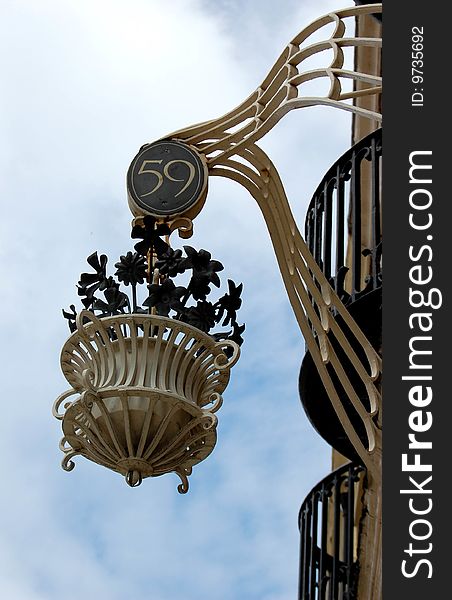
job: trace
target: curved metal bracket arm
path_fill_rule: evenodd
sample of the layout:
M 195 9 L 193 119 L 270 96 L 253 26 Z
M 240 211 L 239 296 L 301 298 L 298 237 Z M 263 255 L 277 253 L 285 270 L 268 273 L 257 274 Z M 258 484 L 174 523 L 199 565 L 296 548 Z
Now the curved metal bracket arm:
M 286 114 L 293 109 L 311 106 L 326 105 L 348 111 L 381 122 L 381 114 L 349 103 L 353 98 L 365 96 L 380 96 L 382 90 L 380 77 L 351 70 L 344 69 L 344 48 L 363 46 L 381 48 L 381 38 L 346 36 L 346 19 L 382 12 L 382 4 L 369 4 L 339 10 L 320 17 L 305 28 L 288 44 L 260 86 L 240 105 L 222 117 L 208 121 L 179 130 L 165 137 L 183 140 L 187 143 L 194 146 L 204 154 L 209 165 L 219 164 L 223 159 L 236 154 L 242 148 L 260 139 Z M 330 81 L 328 92 L 322 96 L 303 96 L 303 83 L 320 78 Z M 301 71 L 304 61 L 314 55 L 326 52 L 332 54 L 329 66 Z M 310 37 L 332 23 L 333 31 L 325 40 L 309 43 Z M 359 82 L 365 85 L 359 89 L 348 91 L 343 90 L 344 80 L 352 80 L 354 84 Z
M 297 35 L 285 49 L 260 87 L 239 106 L 223 117 L 180 130 L 166 137 L 180 139 L 194 147 L 206 157 L 210 176 L 220 176 L 235 180 L 247 189 L 259 205 L 267 225 L 290 302 L 307 345 L 334 409 L 355 449 L 370 472 L 379 480 L 381 476 L 381 398 L 378 385 L 381 374 L 381 359 L 344 306 L 312 256 L 295 223 L 279 174 L 270 159 L 255 143 L 292 109 L 317 105 L 327 105 L 352 112 L 381 122 L 381 114 L 351 104 L 350 99 L 360 96 L 378 96 L 381 92 L 381 78 L 372 75 L 344 69 L 344 47 L 351 46 L 381 47 L 381 38 L 345 37 L 346 28 L 344 19 L 381 12 L 381 4 L 372 4 L 339 10 L 319 18 Z M 366 410 L 340 360 L 335 349 L 338 345 L 345 352 L 367 393 L 370 409 Z M 330 80 L 329 92 L 323 97 L 304 97 L 299 94 L 304 82 L 321 77 Z M 300 72 L 300 67 L 309 56 L 329 50 L 334 54 L 328 67 Z M 350 419 L 341 398 L 344 392 L 365 427 L 368 443 L 362 442 Z M 309 44 L 309 37 L 330 23 L 334 25 L 332 34 L 325 40 Z M 342 79 L 350 79 L 368 86 L 352 92 L 343 92 Z M 341 316 L 347 329 L 346 335 L 333 314 Z M 358 346 L 362 351 L 363 359 L 354 351 Z
M 302 333 L 328 395 L 342 425 L 354 447 L 369 470 L 379 472 L 379 452 L 381 441 L 381 398 L 378 386 L 382 368 L 381 359 L 339 298 L 311 254 L 293 218 L 279 174 L 268 156 L 255 144 L 250 144 L 239 152 L 243 162 L 227 158 L 210 169 L 210 175 L 225 177 L 238 182 L 250 192 L 261 210 L 267 225 L 288 296 Z M 371 409 L 366 410 L 336 352 L 337 345 L 347 355 L 354 368 L 355 374 L 365 387 Z M 339 386 L 342 388 L 365 427 L 368 444 L 363 443 L 355 430 L 340 398 Z M 341 328 L 335 315 L 342 317 L 347 333 Z M 356 352 L 357 347 L 363 350 L 364 360 Z M 333 381 L 331 370 L 335 376 Z

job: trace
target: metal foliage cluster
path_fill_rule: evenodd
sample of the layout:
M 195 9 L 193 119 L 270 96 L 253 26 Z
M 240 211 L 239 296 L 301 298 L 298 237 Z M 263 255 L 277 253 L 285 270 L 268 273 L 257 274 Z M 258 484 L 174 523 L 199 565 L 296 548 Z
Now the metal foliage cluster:
M 132 230 L 131 237 L 139 240 L 134 247 L 135 252 L 129 251 L 115 263 L 116 271 L 113 277 L 107 275 L 108 256 L 94 252 L 86 260 L 94 272 L 82 273 L 77 288 L 83 306 L 100 318 L 120 314 L 154 314 L 177 319 L 210 334 L 217 341 L 228 339 L 242 345 L 245 326 L 237 323 L 237 312 L 242 303 L 241 295 L 244 284 L 237 285 L 228 278 L 228 291 L 214 303 L 207 299 L 212 290 L 212 286 L 221 287 L 218 272 L 224 268 L 220 261 L 212 260 L 210 252 L 202 249 L 198 251 L 190 246 L 184 246 L 185 255 L 180 249 L 174 249 L 161 237 L 171 235 L 167 224 L 157 222 L 151 215 L 143 218 L 143 225 L 135 225 Z M 71 332 L 76 331 L 76 305 L 70 305 L 70 311 L 63 310 L 63 315 L 67 320 Z M 187 286 L 177 286 L 174 281 L 176 277 L 190 271 L 191 276 Z M 137 293 L 137 286 L 146 286 L 147 296 L 140 305 Z M 210 332 L 217 326 L 229 327 L 226 331 Z M 121 288 L 121 284 L 132 289 L 130 297 Z

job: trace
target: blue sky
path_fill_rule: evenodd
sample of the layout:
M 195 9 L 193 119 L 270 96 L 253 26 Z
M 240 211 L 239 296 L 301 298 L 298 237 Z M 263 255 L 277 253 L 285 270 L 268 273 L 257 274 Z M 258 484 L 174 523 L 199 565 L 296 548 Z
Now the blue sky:
M 1 348 L 3 369 L 0 444 L 4 485 L 0 500 L 0 593 L 9 600 L 145 600 L 208 600 L 288 600 L 296 597 L 298 558 L 297 511 L 306 494 L 330 469 L 330 450 L 309 425 L 298 398 L 297 382 L 304 346 L 283 287 L 263 219 L 247 193 L 231 181 L 212 180 L 206 205 L 196 221 L 191 246 L 206 248 L 225 265 L 226 276 L 244 284 L 244 302 L 239 317 L 248 325 L 241 359 L 234 369 L 219 415 L 219 439 L 214 453 L 194 470 L 188 495 L 178 495 L 176 475 L 146 480 L 140 488 L 129 489 L 120 476 L 80 458 L 70 474 L 60 469 L 60 423 L 51 417 L 52 401 L 68 386 L 59 370 L 59 354 L 68 332 L 60 310 L 77 300 L 75 285 L 88 255 L 95 250 L 106 253 L 112 262 L 132 247 L 124 175 L 139 146 L 182 127 L 223 114 L 254 90 L 288 41 L 315 17 L 341 5 L 329 0 L 262 2 L 172 0 L 77 0 L 3 1 L 0 10 L 0 57 L 4 88 L 0 101 L 0 162 L 1 176 L 0 265 L 2 281 Z M 327 109 L 308 109 L 289 114 L 261 143 L 279 169 L 301 229 L 307 203 L 326 169 L 350 144 L 350 116 Z

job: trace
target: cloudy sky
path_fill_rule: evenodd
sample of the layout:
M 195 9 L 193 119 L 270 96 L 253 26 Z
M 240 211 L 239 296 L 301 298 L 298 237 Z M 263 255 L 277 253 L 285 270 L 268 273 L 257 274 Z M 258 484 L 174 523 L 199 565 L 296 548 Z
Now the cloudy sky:
M 178 495 L 176 475 L 146 480 L 140 488 L 130 489 L 120 476 L 78 457 L 75 470 L 68 474 L 60 468 L 60 423 L 51 417 L 52 402 L 68 386 L 59 369 L 59 353 L 68 333 L 60 309 L 77 301 L 75 285 L 88 255 L 95 250 L 108 254 L 111 263 L 132 247 L 125 184 L 125 171 L 140 146 L 179 128 L 223 114 L 242 100 L 259 84 L 287 42 L 313 18 L 343 5 L 330 0 L 241 1 L 237 0 L 2 0 L 0 7 L 0 55 L 3 89 L 0 99 L 0 154 L 2 215 L 0 227 L 2 395 L 0 443 L 3 483 L 0 498 L 0 595 L 9 600 L 176 600 L 293 600 L 296 596 L 298 569 L 297 510 L 308 491 L 330 469 L 330 450 L 308 423 L 298 398 L 296 379 L 305 348 L 285 294 L 262 217 L 248 194 L 232 181 L 212 180 L 205 209 L 195 222 L 195 233 L 189 244 L 207 249 L 225 265 L 226 276 L 245 284 L 244 301 L 240 316 L 247 326 L 242 356 L 233 373 L 219 417 L 219 440 L 214 453 L 194 470 L 188 495 Z M 330 109 L 307 109 L 288 115 L 261 143 L 280 171 L 300 228 L 308 200 L 326 169 L 350 144 L 350 116 Z

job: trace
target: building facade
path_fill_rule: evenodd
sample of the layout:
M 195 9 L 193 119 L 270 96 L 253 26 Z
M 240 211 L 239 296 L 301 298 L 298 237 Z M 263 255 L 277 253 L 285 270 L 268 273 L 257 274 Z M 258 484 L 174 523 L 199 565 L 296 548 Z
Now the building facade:
M 335 411 L 308 349 L 302 364 L 299 383 L 301 400 L 312 425 L 332 447 L 332 471 L 313 488 L 302 504 L 299 515 L 300 543 L 299 599 L 375 600 L 381 597 L 381 477 L 369 474 Z M 354 115 L 352 129 L 352 147 L 332 165 L 320 183 L 308 208 L 305 226 L 305 237 L 312 254 L 351 315 L 377 352 L 381 355 L 382 263 L 382 132 L 376 120 Z M 364 44 L 355 49 L 355 71 L 381 77 L 381 48 Z M 381 38 L 381 14 L 356 16 L 356 37 Z M 366 430 L 348 398 L 347 390 L 339 385 L 343 401 L 353 426 L 365 444 Z M 381 96 L 377 94 L 370 96 L 358 96 L 353 100 L 356 106 L 381 113 Z M 369 395 L 359 379 L 352 375 L 351 380 L 365 409 L 370 412 Z M 338 354 L 345 372 L 353 373 L 354 369 L 349 356 L 338 347 Z M 365 84 L 358 82 L 353 88 L 358 92 Z

